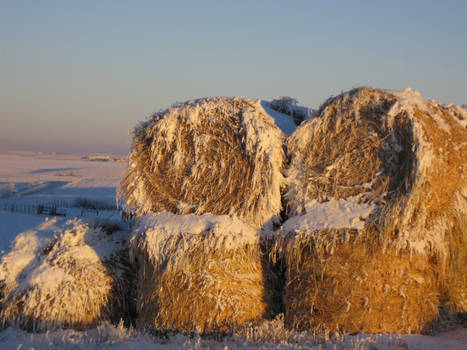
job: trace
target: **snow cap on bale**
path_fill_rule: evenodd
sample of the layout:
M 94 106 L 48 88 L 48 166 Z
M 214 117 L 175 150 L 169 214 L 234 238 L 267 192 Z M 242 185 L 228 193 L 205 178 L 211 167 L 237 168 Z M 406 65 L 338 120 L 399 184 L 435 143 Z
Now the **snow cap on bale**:
M 269 314 L 269 292 L 265 287 L 265 276 L 268 272 L 264 270 L 258 230 L 234 218 L 224 215 L 176 215 L 166 212 L 156 214 L 147 214 L 137 220 L 137 235 L 132 239 L 131 250 L 133 255 L 137 257 L 141 264 L 138 293 L 138 326 L 164 331 L 176 331 L 205 333 L 220 332 L 230 332 L 236 327 L 251 323 L 258 323 Z
M 284 159 L 283 148 L 284 134 L 259 101 L 241 98 L 219 98 L 200 99 L 180 104 L 163 112 L 154 114 L 150 120 L 142 123 L 135 129 L 131 154 L 129 158 L 129 165 L 120 182 L 118 193 L 119 201 L 129 210 L 139 215 L 151 212 L 168 211 L 177 214 L 193 213 L 198 214 L 210 213 L 220 215 L 231 215 L 241 219 L 256 227 L 260 227 L 266 223 L 277 219 L 281 209 L 281 200 L 280 189 L 283 182 L 281 171 Z
M 104 320 L 118 321 L 128 315 L 131 295 L 128 284 L 131 280 L 129 262 L 122 253 L 121 242 L 112 240 L 107 234 L 80 221 L 72 220 L 63 225 L 57 225 L 56 218 L 43 224 L 35 230 L 30 230 L 18 235 L 13 243 L 11 251 L 4 256 L 0 263 L 1 296 L 0 303 L 0 315 L 3 323 L 17 325 L 30 331 L 43 331 L 66 327 L 91 327 Z M 41 238 L 40 232 L 51 229 L 57 232 L 54 239 Z
M 287 179 L 289 185 L 285 201 L 290 219 L 283 225 L 278 245 L 288 263 L 285 303 L 288 324 L 300 329 L 301 325 L 338 330 L 374 332 L 416 332 L 428 327 L 437 319 L 439 306 L 455 311 L 466 311 L 467 299 L 467 237 L 466 222 L 467 212 L 465 171 L 467 155 L 467 114 L 459 108 L 424 99 L 413 90 L 394 91 L 366 88 L 359 88 L 327 100 L 310 121 L 302 124 L 288 140 L 288 154 L 291 160 Z M 392 303 L 399 306 L 392 309 L 387 306 Z

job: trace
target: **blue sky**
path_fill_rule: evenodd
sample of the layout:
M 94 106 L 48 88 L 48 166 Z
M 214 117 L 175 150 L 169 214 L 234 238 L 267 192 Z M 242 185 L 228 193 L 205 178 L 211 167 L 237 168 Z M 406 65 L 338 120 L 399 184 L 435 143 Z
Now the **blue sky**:
M 467 103 L 467 1 L 233 1 L 0 1 L 0 149 L 24 149 L 44 151 L 126 153 L 130 142 L 128 131 L 154 111 L 167 107 L 174 102 L 205 96 L 241 96 L 269 99 L 283 95 L 293 96 L 302 104 L 316 108 L 328 97 L 361 85 L 397 89 L 409 86 L 421 92 L 422 96 L 457 104 Z

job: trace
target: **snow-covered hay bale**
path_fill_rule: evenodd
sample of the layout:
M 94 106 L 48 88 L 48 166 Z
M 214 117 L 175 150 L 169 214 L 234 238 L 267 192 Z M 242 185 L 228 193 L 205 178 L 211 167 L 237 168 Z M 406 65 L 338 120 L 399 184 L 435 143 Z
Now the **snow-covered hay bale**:
M 0 264 L 0 305 L 1 319 L 4 324 L 15 325 L 31 331 L 42 331 L 68 327 L 83 328 L 94 326 L 101 320 L 118 321 L 122 318 L 126 318 L 131 314 L 132 294 L 130 289 L 131 277 L 131 267 L 129 263 L 128 248 L 125 250 L 122 240 L 113 240 L 104 232 L 79 221 L 68 221 L 52 239 L 41 238 L 38 234 L 48 223 L 44 224 L 36 230 L 29 230 L 17 236 L 10 252 L 3 257 Z
M 359 201 L 372 202 L 384 200 L 384 195 L 398 191 L 408 191 L 411 184 L 410 173 L 414 169 L 413 138 L 413 129 L 410 120 L 403 112 L 389 118 L 388 113 L 396 102 L 398 97 L 381 90 L 361 88 L 328 100 L 319 110 L 311 121 L 304 124 L 295 131 L 288 140 L 288 152 L 291 157 L 291 164 L 288 176 L 290 183 L 287 199 L 289 215 L 292 216 L 306 212 L 305 206 L 308 201 L 315 200 L 322 202 L 330 198 L 340 199 L 357 196 Z
M 467 180 L 465 176 L 467 153 L 467 114 L 458 107 L 444 105 L 421 98 L 419 94 L 409 89 L 400 92 L 366 88 L 359 88 L 330 99 L 322 106 L 311 121 L 302 124 L 288 140 L 288 152 L 291 159 L 288 175 L 289 185 L 285 200 L 290 221 L 284 232 L 285 236 L 306 235 L 307 239 L 289 239 L 287 245 L 287 261 L 309 261 L 309 268 L 290 268 L 287 272 L 290 281 L 303 280 L 309 274 L 321 274 L 324 278 L 312 278 L 307 288 L 297 288 L 303 292 L 317 297 L 303 308 L 289 306 L 304 298 L 293 294 L 296 287 L 287 283 L 286 298 L 290 318 L 299 319 L 298 312 L 329 308 L 335 311 L 331 316 L 340 321 L 329 321 L 330 328 L 341 327 L 352 330 L 412 332 L 420 330 L 436 317 L 438 307 L 445 307 L 452 311 L 466 311 L 467 283 L 467 255 L 465 251 L 467 204 L 466 198 Z M 370 320 L 379 312 L 373 323 L 368 323 L 351 311 L 357 303 L 340 298 L 332 298 L 325 293 L 350 296 L 365 292 L 370 311 L 363 314 Z M 385 283 L 390 290 L 400 290 L 399 307 L 404 300 L 404 307 L 383 310 L 384 299 L 388 305 L 394 297 L 380 292 Z M 340 242 L 341 228 L 348 238 L 350 230 L 355 231 L 356 238 L 332 246 L 332 251 L 327 250 L 329 242 Z M 421 302 L 417 301 L 424 289 L 430 295 Z M 379 307 L 377 301 L 371 302 L 372 293 L 382 299 Z M 326 283 L 330 283 L 331 289 L 326 289 Z
M 135 129 L 131 154 L 129 158 L 129 165 L 120 182 L 118 193 L 120 201 L 128 210 L 140 215 L 151 212 L 168 211 L 177 214 L 193 213 L 198 214 L 210 213 L 220 215 L 226 214 L 236 216 L 256 227 L 277 219 L 281 209 L 281 199 L 280 190 L 283 179 L 281 172 L 284 158 L 283 149 L 283 134 L 262 106 L 260 101 L 238 98 L 205 98 L 178 105 L 163 112 L 154 114 L 150 120 L 142 123 Z
M 265 289 L 265 276 L 268 272 L 263 269 L 262 255 L 258 231 L 245 223 L 231 217 L 206 214 L 199 216 L 190 214 L 176 215 L 166 212 L 155 214 L 149 214 L 139 219 L 137 234 L 132 240 L 131 249 L 140 262 L 137 312 L 138 316 L 137 323 L 139 327 L 165 331 L 199 332 L 203 334 L 215 332 L 230 332 L 236 327 L 257 323 L 269 315 L 270 299 L 269 291 Z

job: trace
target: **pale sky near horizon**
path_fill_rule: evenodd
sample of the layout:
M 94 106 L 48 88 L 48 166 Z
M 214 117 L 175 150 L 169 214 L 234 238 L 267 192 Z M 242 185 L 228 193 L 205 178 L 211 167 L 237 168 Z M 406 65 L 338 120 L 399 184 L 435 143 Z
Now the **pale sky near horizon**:
M 285 95 L 294 97 L 303 105 L 316 108 L 330 96 L 363 85 L 392 89 L 402 89 L 409 86 L 421 92 L 422 96 L 448 103 L 467 104 L 467 1 L 275 1 L 223 1 L 217 0 L 203 1 L 0 1 L 0 149 L 20 149 L 33 151 L 127 153 L 130 141 L 129 130 L 153 112 L 170 106 L 173 102 L 207 96 L 240 96 L 269 99 Z

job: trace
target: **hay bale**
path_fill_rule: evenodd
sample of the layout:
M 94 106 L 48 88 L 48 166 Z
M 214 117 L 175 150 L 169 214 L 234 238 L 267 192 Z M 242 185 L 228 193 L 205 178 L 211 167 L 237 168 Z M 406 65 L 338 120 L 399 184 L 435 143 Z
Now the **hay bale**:
M 4 324 L 15 325 L 30 331 L 41 331 L 72 327 L 77 328 L 86 328 L 91 327 L 104 320 L 118 321 L 131 313 L 130 289 L 127 282 L 131 282 L 128 273 L 131 269 L 129 264 L 128 247 L 126 253 L 121 241 L 113 240 L 98 228 L 92 228 L 79 221 L 68 221 L 54 239 L 41 239 L 38 235 L 38 231 L 30 230 L 21 234 L 16 238 L 11 251 L 3 257 L 0 266 L 1 293 L 0 306 L 1 319 Z
M 138 316 L 137 323 L 139 327 L 165 331 L 197 332 L 203 334 L 215 332 L 225 333 L 246 324 L 257 323 L 269 314 L 270 296 L 264 285 L 265 276 L 268 272 L 264 270 L 260 241 L 257 230 L 242 222 L 227 216 L 203 215 L 176 215 L 166 212 L 155 214 L 149 214 L 139 219 L 137 234 L 132 240 L 131 250 L 140 262 L 138 297 Z
M 311 236 L 304 240 L 308 248 L 294 247 L 296 239 L 288 240 L 287 261 L 294 261 L 307 251 L 302 260 L 311 255 L 309 268 L 287 270 L 288 279 L 303 279 L 307 274 L 320 273 L 333 283 L 337 294 L 379 293 L 378 280 L 385 277 L 390 288 L 400 289 L 405 283 L 400 276 L 417 276 L 414 283 L 409 282 L 410 292 L 404 305 L 412 307 L 411 316 L 402 313 L 403 308 L 393 310 L 370 323 L 358 319 L 356 312 L 350 318 L 345 307 L 332 316 L 338 320 L 321 323 L 352 330 L 412 332 L 420 330 L 437 315 L 430 312 L 432 304 L 456 311 L 465 311 L 467 264 L 465 246 L 467 241 L 466 218 L 467 211 L 465 170 L 467 155 L 467 114 L 456 106 L 448 106 L 422 99 L 419 94 L 409 89 L 400 92 L 366 88 L 359 88 L 330 99 L 322 106 L 311 121 L 302 124 L 288 140 L 288 152 L 291 160 L 288 175 L 289 186 L 285 198 L 288 215 L 292 218 L 283 234 L 287 236 L 304 234 Z M 330 241 L 337 239 L 340 230 L 357 232 L 357 239 L 335 245 L 333 254 L 325 259 L 320 253 Z M 334 311 L 343 300 L 326 298 L 325 292 L 315 292 L 326 287 L 325 282 L 310 282 L 308 294 L 318 293 L 319 309 L 326 310 L 328 302 L 334 302 Z M 424 289 L 433 293 L 422 306 L 417 301 Z M 364 273 L 353 272 L 352 266 L 366 266 Z M 371 310 L 375 313 L 383 311 L 375 300 Z M 288 289 L 286 298 L 293 298 L 293 289 Z M 365 289 L 352 279 L 365 281 Z M 294 300 L 285 301 L 287 305 L 292 305 Z M 319 235 L 328 238 L 316 240 Z
M 414 333 L 430 329 L 438 318 L 439 294 L 438 282 L 434 268 L 426 256 L 393 249 L 384 250 L 374 244 L 373 238 L 359 232 L 355 229 L 313 229 L 305 226 L 300 229 L 289 232 L 280 238 L 286 265 L 286 284 L 284 297 L 286 326 L 300 331 L 309 330 L 331 334 L 335 332 L 394 333 Z
M 400 248 L 406 247 L 422 253 L 434 251 L 444 256 L 448 255 L 446 235 L 452 225 L 461 226 L 458 218 L 465 218 L 467 180 L 465 176 L 467 152 L 467 114 L 460 107 L 443 105 L 422 98 L 410 89 L 401 92 L 364 88 L 359 88 L 329 100 L 321 107 L 312 121 L 303 124 L 288 140 L 288 153 L 292 160 L 288 173 L 289 188 L 286 194 L 286 204 L 289 216 L 299 215 L 307 212 L 306 207 L 312 201 L 324 202 L 330 199 L 355 200 L 359 203 L 369 203 L 378 206 L 374 221 L 385 231 L 398 232 L 398 239 L 393 242 Z
M 286 195 L 289 217 L 306 212 L 305 205 L 310 200 L 326 201 L 331 198 L 342 199 L 358 195 L 359 202 L 372 202 L 384 200 L 388 193 L 407 190 L 411 183 L 405 180 L 406 173 L 412 170 L 414 159 L 412 152 L 413 134 L 410 120 L 402 116 L 396 116 L 390 120 L 386 117 L 397 98 L 381 90 L 363 88 L 355 90 L 328 100 L 319 110 L 311 121 L 304 124 L 295 131 L 288 140 L 288 152 L 292 162 L 287 174 L 290 184 Z
M 119 184 L 118 195 L 120 204 L 138 215 L 153 212 L 167 211 L 177 214 L 198 214 L 210 213 L 220 215 L 226 214 L 236 216 L 256 227 L 260 227 L 267 222 L 276 221 L 281 210 L 281 199 L 280 190 L 283 180 L 281 172 L 284 158 L 283 149 L 284 135 L 261 105 L 261 101 L 257 101 L 238 98 L 208 98 L 187 102 L 153 115 L 150 120 L 140 124 L 134 131 L 132 150 L 129 160 L 129 166 Z

